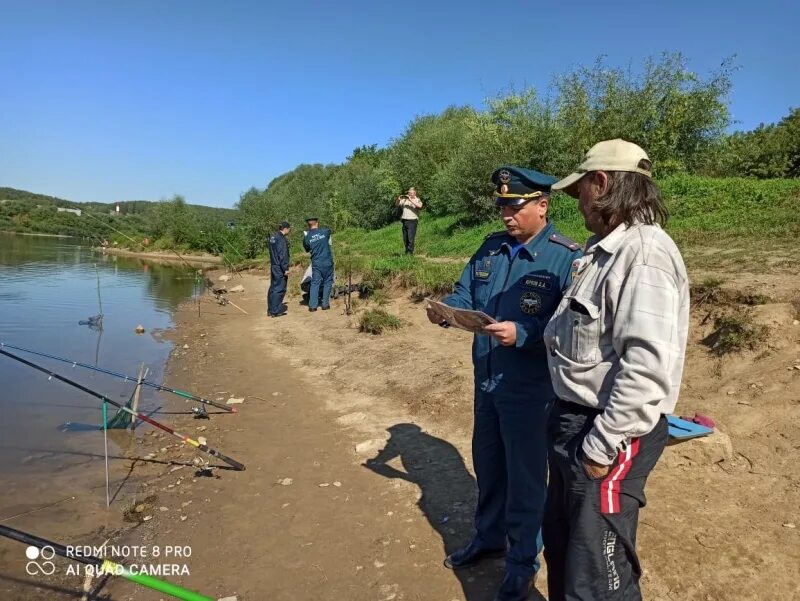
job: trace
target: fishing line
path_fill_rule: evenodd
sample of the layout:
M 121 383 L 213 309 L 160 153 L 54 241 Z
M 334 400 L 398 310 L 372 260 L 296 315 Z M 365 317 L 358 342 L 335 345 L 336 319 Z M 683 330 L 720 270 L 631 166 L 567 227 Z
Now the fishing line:
M 176 437 L 186 444 L 193 446 L 210 455 L 223 461 L 238 471 L 245 471 L 245 465 L 202 443 L 176 431 L 144 414 L 134 411 L 127 407 L 108 398 L 103 395 L 65 377 L 48 370 L 43 367 L 19 357 L 0 348 L 0 354 L 4 355 L 48 375 L 51 378 L 55 378 L 101 400 L 109 403 L 143 421 Z
M 0 343 L 0 350 L 4 347 L 55 360 L 72 365 L 74 367 L 81 367 L 102 373 L 135 383 L 138 383 L 139 378 L 127 375 L 117 372 L 45 353 L 1 342 Z M 209 400 L 182 390 L 177 389 L 162 385 L 143 379 L 142 384 L 157 390 L 171 393 L 186 399 L 213 406 L 231 413 L 236 413 L 237 409 L 224 404 Z

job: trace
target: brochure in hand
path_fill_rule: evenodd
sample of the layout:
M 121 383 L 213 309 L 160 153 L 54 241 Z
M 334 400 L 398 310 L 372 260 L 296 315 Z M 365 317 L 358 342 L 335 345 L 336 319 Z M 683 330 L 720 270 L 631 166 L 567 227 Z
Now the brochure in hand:
M 466 330 L 478 334 L 487 334 L 482 330 L 485 326 L 493 323 L 497 323 L 495 319 L 480 311 L 454 308 L 432 299 L 426 299 L 430 308 L 439 316 L 451 326 Z

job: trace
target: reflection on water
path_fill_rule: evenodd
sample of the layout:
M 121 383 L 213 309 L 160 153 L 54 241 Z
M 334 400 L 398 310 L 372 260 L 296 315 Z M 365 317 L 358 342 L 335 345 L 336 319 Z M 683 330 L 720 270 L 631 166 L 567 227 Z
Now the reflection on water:
M 135 376 L 142 362 L 151 369 L 148 379 L 160 382 L 171 345 L 153 337 L 152 332 L 171 327 L 171 312 L 181 302 L 200 290 L 195 271 L 187 267 L 158 265 L 137 259 L 94 253 L 88 245 L 75 239 L 23 236 L 0 233 L 0 341 Z M 99 400 L 6 357 L 0 356 L 0 477 L 13 485 L 13 473 L 21 477 L 34 471 L 54 469 L 58 462 L 34 461 L 37 449 L 65 456 L 78 452 L 102 455 L 102 438 L 92 426 L 102 424 Z M 104 374 L 17 351 L 10 351 L 123 403 L 131 396 L 133 384 Z M 156 392 L 146 388 L 142 392 L 141 408 L 147 409 L 162 404 Z M 101 313 L 98 301 L 98 273 L 103 315 L 103 328 L 78 324 Z M 141 323 L 147 331 L 141 336 L 133 331 Z

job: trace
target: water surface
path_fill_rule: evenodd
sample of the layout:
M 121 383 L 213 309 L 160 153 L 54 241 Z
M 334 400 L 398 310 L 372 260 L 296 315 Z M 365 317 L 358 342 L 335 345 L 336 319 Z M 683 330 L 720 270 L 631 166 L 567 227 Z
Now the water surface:
M 161 382 L 171 343 L 158 334 L 172 326 L 171 314 L 180 302 L 200 291 L 195 271 L 187 267 L 159 265 L 133 258 L 105 255 L 93 250 L 85 243 L 75 239 L 28 236 L 0 233 L 0 342 L 55 355 L 135 376 L 142 362 L 151 370 L 148 379 Z M 94 428 L 102 423 L 99 400 L 6 357 L 0 355 L 0 473 L 6 493 L 18 492 L 31 478 L 57 474 L 63 486 L 65 475 L 75 475 L 73 485 L 76 489 L 102 475 L 103 435 Z M 25 353 L 6 349 L 123 403 L 128 400 L 134 385 L 107 375 Z M 150 388 L 143 388 L 141 408 L 152 411 L 165 404 L 163 398 Z M 102 331 L 78 323 L 102 312 L 104 316 Z M 119 453 L 115 440 L 130 443 L 130 437 L 111 437 L 109 451 Z M 79 468 L 91 462 L 92 478 L 87 479 Z M 147 332 L 138 336 L 134 329 L 141 323 Z M 6 514 L 4 501 L 0 499 L 0 517 Z M 2 496 L 11 501 L 13 493 Z

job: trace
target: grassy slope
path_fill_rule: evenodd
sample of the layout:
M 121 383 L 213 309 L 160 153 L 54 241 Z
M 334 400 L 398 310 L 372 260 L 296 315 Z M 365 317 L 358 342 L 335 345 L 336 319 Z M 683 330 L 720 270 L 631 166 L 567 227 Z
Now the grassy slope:
M 675 176 L 659 182 L 672 216 L 667 229 L 688 255 L 687 262 L 693 262 L 694 251 L 717 249 L 728 251 L 735 247 L 744 247 L 743 254 L 753 258 L 753 249 L 792 248 L 800 236 L 800 180 L 750 180 L 738 178 L 715 179 L 692 176 Z M 416 247 L 420 256 L 403 257 L 399 225 L 395 224 L 375 231 L 345 230 L 334 235 L 338 264 L 345 267 L 351 263 L 354 271 L 365 272 L 368 277 L 383 280 L 394 278 L 404 285 L 419 288 L 422 293 L 444 292 L 459 275 L 465 259 L 478 248 L 486 234 L 501 229 L 499 221 L 469 227 L 460 225 L 461 221 L 457 216 L 434 218 L 424 215 L 418 230 Z M 588 236 L 574 200 L 563 195 L 556 195 L 551 204 L 551 216 L 561 233 L 583 243 Z M 709 260 L 709 252 L 700 252 L 696 256 Z

